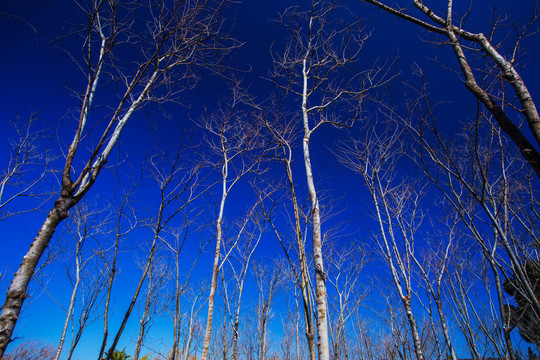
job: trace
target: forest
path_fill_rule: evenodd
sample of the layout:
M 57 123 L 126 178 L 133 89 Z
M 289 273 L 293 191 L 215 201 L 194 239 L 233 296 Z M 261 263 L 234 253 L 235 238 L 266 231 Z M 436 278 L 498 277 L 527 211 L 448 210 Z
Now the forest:
M 534 101 L 540 97 L 540 29 L 538 1 L 318 0 L 285 1 L 183 0 L 8 0 L 0 2 L 1 59 L 0 206 L 0 358 L 8 360 L 379 360 L 540 359 L 540 117 Z

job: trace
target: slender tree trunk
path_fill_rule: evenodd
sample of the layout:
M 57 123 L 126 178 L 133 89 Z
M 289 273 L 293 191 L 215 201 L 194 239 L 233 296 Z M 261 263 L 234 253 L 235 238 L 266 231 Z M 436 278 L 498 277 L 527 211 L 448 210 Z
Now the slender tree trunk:
M 219 264 L 220 252 L 222 237 L 221 223 L 222 217 L 220 216 L 216 225 L 217 232 L 217 236 L 212 276 L 210 292 L 208 300 L 208 311 L 204 342 L 203 343 L 203 349 L 201 357 L 201 360 L 206 360 L 208 355 L 211 337 L 213 316 L 214 302 L 215 294 L 217 287 L 217 278 L 219 270 Z
M 228 158 L 227 160 L 226 150 L 224 153 L 224 162 L 222 170 L 222 195 L 218 217 L 216 221 L 216 243 L 210 291 L 208 302 L 208 308 L 207 321 L 201 357 L 201 360 L 207 360 L 211 337 L 213 316 L 214 301 L 217 284 L 217 280 L 219 269 L 219 265 L 222 237 L 222 222 L 225 202 L 227 195 Z M 224 150 L 223 138 L 222 140 L 222 146 Z
M 110 359 L 123 332 L 133 309 L 136 303 L 143 284 L 146 279 L 148 273 L 153 260 L 154 255 L 156 248 L 157 241 L 159 237 L 159 233 L 161 229 L 161 222 L 163 211 L 164 204 L 162 203 L 160 206 L 158 217 L 158 221 L 156 227 L 156 231 L 147 261 L 142 275 L 140 279 L 136 289 L 133 295 L 129 306 L 124 315 L 122 322 L 118 331 L 110 347 L 105 360 L 110 360 Z
M 189 355 L 191 347 L 193 340 L 194 327 L 194 323 L 196 320 L 196 316 L 200 309 L 200 306 L 195 312 L 195 305 L 199 297 L 199 295 L 193 299 L 193 300 L 190 312 L 190 316 L 189 319 L 187 333 L 187 338 L 184 343 L 183 356 L 183 360 L 188 360 Z
M 305 323 L 305 332 L 310 356 L 310 360 L 316 360 L 315 339 L 315 333 L 313 323 L 313 316 L 311 294 L 308 288 L 308 282 L 309 276 L 305 250 L 300 223 L 300 213 L 296 196 L 291 167 L 290 160 L 289 158 L 286 162 L 286 168 L 293 205 L 295 220 L 295 230 L 299 256 L 300 270 L 300 284 L 303 304 L 303 308 Z
M 316 305 L 317 313 L 317 326 L 318 346 L 319 360 L 329 360 L 329 347 L 328 330 L 327 307 L 326 274 L 323 261 L 322 252 L 322 236 L 321 229 L 320 208 L 314 181 L 310 157 L 310 152 L 309 145 L 311 133 L 309 122 L 307 107 L 308 89 L 308 83 L 307 58 L 305 57 L 303 63 L 303 87 L 302 108 L 304 131 L 303 146 L 304 162 L 308 189 L 312 207 L 311 212 L 313 232 L 312 238 L 313 248 L 313 256 L 315 267 Z
M 289 143 L 270 126 L 266 124 L 274 137 L 279 142 L 283 155 L 283 162 L 285 167 L 293 208 L 295 224 L 295 234 L 298 250 L 300 272 L 300 276 L 297 281 L 301 291 L 305 324 L 305 335 L 307 340 L 310 357 L 310 360 L 316 360 L 315 337 L 315 333 L 313 323 L 313 317 L 311 293 L 308 288 L 309 278 L 308 267 L 306 258 L 306 254 L 300 222 L 300 213 L 294 183 L 291 164 L 292 160 L 292 151 Z M 291 267 L 294 265 L 291 262 Z
M 138 360 L 139 358 L 140 353 L 145 336 L 147 323 L 147 319 L 149 314 L 149 310 L 151 305 L 150 301 L 150 296 L 148 296 L 146 301 L 145 302 L 145 306 L 142 318 L 139 320 L 140 324 L 139 333 L 137 338 L 136 345 L 133 357 L 133 360 Z
M 239 331 L 238 333 L 239 326 L 239 322 L 242 296 L 243 292 L 245 278 L 249 267 L 249 263 L 251 258 L 251 256 L 257 247 L 261 237 L 260 235 L 254 246 L 249 252 L 246 259 L 245 258 L 245 263 L 242 269 L 239 287 L 238 294 L 238 300 L 236 308 L 234 321 L 233 326 L 233 359 L 238 360 L 238 345 Z
M 65 339 L 66 334 L 69 326 L 69 322 L 71 318 L 71 315 L 73 311 L 77 294 L 78 287 L 80 282 L 80 264 L 79 253 L 80 249 L 79 244 L 77 244 L 76 259 L 75 257 L 76 263 L 76 279 L 72 293 L 68 310 L 66 316 L 61 336 L 60 340 L 55 357 L 55 360 L 59 360 L 63 347 Z
M 112 266 L 110 272 L 106 298 L 105 302 L 105 306 L 103 318 L 104 318 L 103 336 L 99 354 L 97 359 L 101 360 L 104 354 L 107 342 L 108 336 L 108 323 L 109 309 L 111 297 L 112 289 L 116 273 L 117 260 L 120 238 L 120 224 L 122 216 L 122 212 L 125 204 L 125 199 L 121 206 L 120 213 L 118 217 L 117 228 L 115 239 L 114 253 L 112 262 Z
M 310 360 L 316 360 L 317 358 L 315 344 L 315 332 L 313 324 L 312 297 L 308 287 L 309 279 L 308 268 L 305 249 L 300 222 L 300 212 L 296 195 L 291 164 L 291 149 L 286 150 L 283 146 L 283 153 L 285 157 L 284 161 L 292 200 L 295 224 L 295 234 L 298 250 L 300 273 L 300 286 L 303 305 L 303 309 L 305 324 L 305 330 L 304 332 L 307 340 L 310 357 Z
M 175 281 L 176 290 L 175 299 L 174 324 L 174 331 L 173 329 L 174 337 L 173 344 L 171 354 L 169 358 L 171 360 L 176 360 L 178 352 L 180 333 L 180 323 L 181 319 L 180 310 L 180 282 L 179 277 L 180 279 L 179 262 L 179 250 L 175 254 L 175 268 L 176 272 Z
M 42 225 L 38 233 L 18 269 L 7 292 L 5 302 L 0 315 L 0 358 L 2 357 L 7 347 L 11 340 L 14 328 L 20 314 L 24 301 L 28 296 L 26 292 L 30 281 L 41 257 L 48 245 L 58 225 L 68 216 L 68 211 L 77 203 L 69 196 L 61 195 L 56 201 L 53 207 L 49 212 L 45 221 Z

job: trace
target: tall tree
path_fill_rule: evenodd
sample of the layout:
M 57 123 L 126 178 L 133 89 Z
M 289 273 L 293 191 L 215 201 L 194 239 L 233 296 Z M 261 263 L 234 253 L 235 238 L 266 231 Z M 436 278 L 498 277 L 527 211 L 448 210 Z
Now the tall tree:
M 346 9 L 330 1 L 314 0 L 309 2 L 307 11 L 297 7 L 290 7 L 279 16 L 278 22 L 290 35 L 285 49 L 282 53 L 273 52 L 274 69 L 268 74 L 276 87 L 292 98 L 295 103 L 301 105 L 295 111 L 302 129 L 302 149 L 305 178 L 311 205 L 309 216 L 311 223 L 311 242 L 313 254 L 315 278 L 318 352 L 320 360 L 328 360 L 330 356 L 328 329 L 327 298 L 326 282 L 327 276 L 324 265 L 323 248 L 323 238 L 321 226 L 321 209 L 312 162 L 311 142 L 317 129 L 329 124 L 339 128 L 349 126 L 358 116 L 359 104 L 369 90 L 380 85 L 386 80 L 384 71 L 380 68 L 354 74 L 347 72 L 358 59 L 363 44 L 368 36 L 362 29 L 358 20 Z M 352 20 L 345 25 L 337 19 Z M 353 104 L 347 103 L 352 100 Z
M 146 224 L 151 231 L 151 241 L 144 265 L 140 266 L 143 270 L 130 302 L 125 311 L 122 321 L 107 354 L 113 353 L 130 317 L 132 311 L 137 301 L 143 285 L 154 266 L 155 257 L 162 244 L 160 240 L 165 229 L 182 211 L 204 193 L 199 190 L 199 172 L 201 168 L 200 164 L 193 164 L 184 153 L 184 147 L 182 143 L 172 155 L 161 152 L 151 157 L 149 161 L 150 170 L 159 190 L 159 204 L 156 209 L 156 214 Z M 109 360 L 109 354 L 104 359 Z
M 540 117 L 534 100 L 525 81 L 520 74 L 516 65 L 521 52 L 522 45 L 537 20 L 537 9 L 534 9 L 529 22 L 520 27 L 514 26 L 517 36 L 504 36 L 506 42 L 513 41 L 510 45 L 510 50 L 505 54 L 496 40 L 495 34 L 501 24 L 504 15 L 496 13 L 492 28 L 487 28 L 485 32 L 478 32 L 467 30 L 464 25 L 469 14 L 468 10 L 461 18 L 456 15 L 453 0 L 447 0 L 445 8 L 440 10 L 432 8 L 421 0 L 412 0 L 413 6 L 423 14 L 423 18 L 412 15 L 402 7 L 393 7 L 376 0 L 363 0 L 391 14 L 423 28 L 429 32 L 446 37 L 445 43 L 451 46 L 459 66 L 466 88 L 491 114 L 500 128 L 511 139 L 535 173 L 540 177 L 540 155 L 538 147 L 540 143 Z M 530 130 L 525 133 L 520 127 L 520 119 L 523 115 Z M 485 57 L 478 64 L 472 60 L 479 52 Z M 504 87 L 507 83 L 513 91 L 507 92 Z M 534 146 L 528 139 L 534 139 Z M 496 86 L 497 82 L 503 85 Z
M 419 202 L 422 191 L 405 181 L 394 181 L 393 172 L 399 158 L 403 153 L 399 130 L 392 131 L 391 129 L 378 135 L 375 125 L 370 131 L 364 131 L 362 140 L 353 141 L 352 145 L 344 147 L 339 158 L 344 165 L 363 176 L 374 206 L 375 215 L 381 240 L 379 244 L 379 248 L 390 271 L 395 290 L 402 304 L 408 320 L 414 346 L 414 350 L 417 360 L 422 360 L 426 359 L 423 351 L 417 315 L 413 309 L 414 291 L 413 263 L 409 259 L 409 252 L 414 251 L 415 237 L 423 218 Z
M 215 223 L 215 235 L 216 241 L 212 271 L 212 277 L 208 302 L 208 311 L 206 329 L 201 358 L 207 360 L 211 338 L 214 308 L 214 300 L 218 284 L 218 275 L 224 263 L 244 233 L 248 221 L 244 221 L 234 237 L 236 242 L 230 245 L 226 254 L 222 256 L 222 246 L 224 238 L 224 225 L 225 207 L 228 197 L 233 189 L 250 174 L 263 172 L 263 161 L 266 152 L 272 150 L 267 148 L 261 133 L 262 126 L 259 121 L 255 121 L 257 114 L 252 112 L 247 112 L 241 109 L 244 95 L 235 89 L 230 104 L 223 106 L 215 113 L 205 118 L 202 126 L 208 131 L 207 141 L 209 148 L 217 158 L 216 165 L 221 171 L 219 182 L 221 189 L 221 194 L 218 211 Z M 253 205 L 245 219 L 250 220 L 257 206 Z
M 224 2 L 211 0 L 185 1 L 159 1 L 142 4 L 127 2 L 95 0 L 88 3 L 85 45 L 85 57 L 80 65 L 86 77 L 86 89 L 82 92 L 78 118 L 73 137 L 66 154 L 58 197 L 19 267 L 7 292 L 0 319 L 0 357 L 4 352 L 10 341 L 25 298 L 28 285 L 41 256 L 47 247 L 58 225 L 68 216 L 69 210 L 83 198 L 92 187 L 108 159 L 124 128 L 135 112 L 150 101 L 169 101 L 178 89 L 191 87 L 193 83 L 192 70 L 194 66 L 203 66 L 210 69 L 220 59 L 214 55 L 228 46 L 218 41 L 221 26 L 220 11 Z M 123 89 L 116 104 L 104 104 L 114 109 L 104 123 L 99 116 L 94 121 L 92 110 L 96 105 L 96 99 L 104 99 L 95 96 L 99 90 L 98 84 L 108 77 L 119 82 L 119 87 Z M 90 133 L 101 131 L 95 142 L 90 139 Z M 127 68 L 119 65 L 118 61 L 131 64 Z M 131 46 L 132 51 L 126 51 L 126 47 Z M 84 165 L 78 170 L 81 161 Z M 123 44 L 122 50 L 117 44 Z
M 85 268 L 100 252 L 94 252 L 85 256 L 85 243 L 97 234 L 104 231 L 103 228 L 108 220 L 107 216 L 102 216 L 102 211 L 91 211 L 88 205 L 79 204 L 72 219 L 71 223 L 68 222 L 67 227 L 69 231 L 75 240 L 75 265 L 74 274 L 70 276 L 70 281 L 72 278 L 73 288 L 62 332 L 55 356 L 55 360 L 59 360 L 63 347 L 70 320 L 72 320 L 74 309 L 78 294 L 79 287 L 84 279 L 88 275 Z M 99 283 L 95 283 L 95 288 L 100 288 Z

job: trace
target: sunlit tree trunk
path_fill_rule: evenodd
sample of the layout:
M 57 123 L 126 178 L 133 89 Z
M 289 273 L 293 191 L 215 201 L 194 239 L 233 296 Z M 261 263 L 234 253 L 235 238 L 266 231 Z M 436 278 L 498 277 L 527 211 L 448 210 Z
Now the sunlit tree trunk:
M 309 118 L 307 108 L 308 78 L 307 57 L 311 54 L 307 53 L 304 59 L 303 70 L 303 80 L 302 109 L 304 133 L 303 142 L 303 149 L 304 163 L 306 174 L 306 178 L 311 204 L 312 234 L 313 259 L 315 266 L 316 309 L 317 311 L 317 326 L 318 350 L 319 360 L 329 360 L 330 356 L 328 329 L 326 280 L 327 275 L 324 269 L 324 265 L 322 253 L 322 238 L 321 227 L 320 208 L 311 165 L 311 160 L 309 144 L 311 135 L 311 131 L 309 123 Z M 311 46 L 307 48 L 311 51 Z
M 84 42 L 85 58 L 79 65 L 81 69 L 88 69 L 86 89 L 80 97 L 82 101 L 76 132 L 67 151 L 62 175 L 60 195 L 42 225 L 30 248 L 19 267 L 7 292 L 0 319 L 0 358 L 10 341 L 24 301 L 27 296 L 26 291 L 38 263 L 49 243 L 57 227 L 68 215 L 69 210 L 84 197 L 92 187 L 109 157 L 127 123 L 136 111 L 147 102 L 154 100 L 151 95 L 159 87 L 159 101 L 166 101 L 175 95 L 172 84 L 190 78 L 191 67 L 203 64 L 207 68 L 218 61 L 211 58 L 216 52 L 226 52 L 234 42 L 224 43 L 219 37 L 221 22 L 220 16 L 221 2 L 205 1 L 163 3 L 157 4 L 151 2 L 137 8 L 138 17 L 127 16 L 128 22 L 124 24 L 117 14 L 133 10 L 128 7 L 120 9 L 122 3 L 97 0 L 89 2 L 87 36 Z M 78 148 L 89 138 L 88 133 L 97 126 L 88 122 L 99 80 L 103 72 L 125 85 L 125 90 L 118 94 L 119 102 L 113 106 L 112 115 L 106 121 L 101 120 L 103 132 L 88 143 L 88 156 L 82 159 L 76 158 Z M 133 64 L 134 73 L 122 72 L 116 63 L 109 67 L 109 56 L 117 44 L 122 44 L 125 55 L 134 53 L 124 48 L 131 46 L 135 53 L 135 59 L 122 59 Z M 131 37 L 129 29 L 134 29 L 134 19 L 143 19 L 144 26 L 152 27 L 155 31 L 142 34 L 140 38 Z M 172 70 L 179 67 L 184 69 L 183 76 L 173 82 L 169 76 Z M 77 173 L 74 165 L 82 162 L 83 168 Z M 111 57 L 121 56 L 120 51 Z M 93 48 L 96 43 L 99 50 Z M 103 71 L 103 66 L 107 66 L 107 70 Z
M 219 269 L 222 238 L 223 235 L 222 230 L 222 225 L 225 202 L 227 197 L 228 159 L 226 150 L 224 152 L 224 156 L 222 170 L 222 190 L 219 210 L 217 219 L 216 220 L 216 244 L 214 252 L 214 257 L 212 269 L 212 277 L 210 285 L 210 292 L 208 298 L 208 307 L 206 328 L 205 333 L 201 358 L 203 360 L 207 359 L 209 350 L 212 330 L 212 325 L 214 309 L 214 301 L 217 285 L 217 280 Z M 222 148 L 224 149 L 224 141 L 222 138 Z
M 257 205 L 253 207 L 239 230 L 233 243 L 228 248 L 225 255 L 221 256 L 223 237 L 223 228 L 224 210 L 227 198 L 230 192 L 240 180 L 249 174 L 257 171 L 264 172 L 261 168 L 261 163 L 264 158 L 266 151 L 270 151 L 260 136 L 261 125 L 251 121 L 252 113 L 246 114 L 237 107 L 239 103 L 235 95 L 230 103 L 225 108 L 221 108 L 216 114 L 210 116 L 205 120 L 203 125 L 207 131 L 218 139 L 214 144 L 214 139 L 208 139 L 208 145 L 217 156 L 221 171 L 221 195 L 219 208 L 215 224 L 216 228 L 216 241 L 212 271 L 212 277 L 208 299 L 208 308 L 205 332 L 201 356 L 201 360 L 207 360 L 210 346 L 214 311 L 214 304 L 219 271 L 230 254 L 236 247 L 245 229 L 247 223 L 251 218 Z M 247 119 L 242 117 L 247 115 Z
M 377 0 L 363 0 L 378 7 L 391 14 L 421 27 L 430 32 L 447 37 L 446 43 L 451 45 L 455 56 L 460 68 L 466 88 L 491 113 L 498 125 L 508 136 L 519 150 L 523 158 L 530 166 L 533 171 L 540 177 L 540 154 L 537 148 L 540 143 L 540 117 L 532 96 L 526 84 L 514 65 L 518 61 L 517 56 L 523 39 L 527 36 L 527 32 L 536 19 L 536 15 L 532 16 L 532 21 L 521 29 L 514 24 L 518 39 L 509 47 L 514 47 L 511 60 L 499 52 L 500 46 L 492 44 L 489 38 L 481 32 L 475 33 L 462 28 L 464 19 L 454 20 L 453 0 L 446 0 L 446 11 L 442 11 L 440 15 L 421 0 L 412 0 L 412 4 L 424 14 L 425 20 L 416 17 L 401 9 L 387 5 Z M 466 55 L 467 50 L 474 52 L 474 58 L 478 52 L 486 56 L 484 61 L 489 60 L 500 70 L 496 78 L 477 80 L 477 73 L 485 68 L 485 64 L 477 68 Z M 513 121 L 510 116 L 510 112 L 505 108 L 505 102 L 509 104 L 519 103 L 519 112 L 525 117 L 530 133 L 525 135 L 519 125 L 519 121 Z M 494 90 L 483 84 L 492 84 L 493 82 L 508 83 L 511 87 L 516 100 L 505 98 L 511 93 L 505 91 L 504 84 L 502 89 L 498 88 Z M 499 100 L 499 91 L 504 93 L 503 102 Z M 535 140 L 536 147 L 529 141 L 528 136 Z M 500 25 L 498 20 L 493 26 Z M 484 77 L 488 73 L 479 75 Z M 511 105 L 506 108 L 515 107 Z

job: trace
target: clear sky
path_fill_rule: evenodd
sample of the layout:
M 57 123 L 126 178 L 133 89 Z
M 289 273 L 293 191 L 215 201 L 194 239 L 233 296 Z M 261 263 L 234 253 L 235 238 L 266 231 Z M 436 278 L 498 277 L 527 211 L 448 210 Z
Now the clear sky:
M 15 136 L 9 122 L 18 116 L 24 119 L 36 112 L 38 119 L 35 129 L 44 129 L 40 142 L 56 159 L 52 163 L 56 171 L 61 171 L 62 157 L 72 136 L 71 130 L 78 103 L 75 92 L 84 92 L 85 80 L 73 61 L 80 59 L 83 45 L 82 34 L 71 34 L 85 20 L 74 0 L 0 0 L 0 167 L 5 168 L 9 160 L 9 140 Z M 446 64 L 455 69 L 455 60 L 449 47 L 430 43 L 434 38 L 413 26 L 397 20 L 357 1 L 349 1 L 350 10 L 364 21 L 366 31 L 371 31 L 355 69 L 361 72 L 376 63 L 393 63 L 390 72 L 402 76 L 393 84 L 394 93 L 383 101 L 403 102 L 404 91 L 401 83 L 411 81 L 411 67 L 415 62 L 426 71 L 434 102 L 441 102 L 440 120 L 452 131 L 459 129 L 460 124 L 472 116 L 470 110 L 474 105 L 472 95 L 467 92 L 459 76 L 443 68 Z M 114 160 L 126 159 L 138 175 L 146 157 L 160 148 L 171 149 L 183 130 L 193 126 L 205 108 L 214 109 L 227 93 L 222 78 L 208 75 L 201 69 L 199 87 L 181 94 L 184 105 L 170 104 L 141 111 L 129 122 Z M 283 50 L 288 34 L 271 20 L 293 3 L 285 0 L 267 1 L 246 0 L 235 4 L 224 13 L 232 35 L 244 44 L 227 58 L 232 67 L 240 70 L 238 77 L 243 78 L 257 102 L 263 102 L 277 91 L 266 78 L 272 65 L 271 46 L 279 53 Z M 341 211 L 339 216 L 328 221 L 325 226 L 346 223 L 342 242 L 366 241 L 374 229 L 372 221 L 364 218 L 366 189 L 358 184 L 362 181 L 339 165 L 331 151 L 342 134 L 329 126 L 315 136 L 312 143 L 315 169 L 321 191 L 327 194 L 327 201 Z M 73 246 L 63 226 L 55 235 L 54 244 L 67 244 L 60 254 L 59 261 L 46 268 L 41 280 L 47 283 L 45 287 L 33 283 L 31 300 L 16 328 L 16 337 L 23 339 L 35 338 L 56 346 L 65 314 L 53 297 L 66 307 L 71 291 L 65 276 L 65 266 L 71 266 Z M 7 286 L 52 203 L 49 199 L 37 212 L 20 215 L 0 221 L 0 264 L 2 301 Z M 139 237 L 124 248 L 120 278 L 115 289 L 118 293 L 130 294 L 138 278 L 139 271 L 132 260 L 143 256 L 137 245 L 148 240 L 148 231 L 139 230 Z M 540 98 L 540 71 L 537 65 L 540 54 L 540 34 L 524 39 L 523 47 L 528 50 L 521 63 L 523 77 L 535 99 Z M 103 173 L 89 194 L 86 204 L 107 209 L 120 192 L 112 175 Z M 99 318 L 86 333 L 75 357 L 81 360 L 92 359 L 101 335 L 102 323 Z M 135 197 L 142 214 L 151 214 L 157 208 L 155 183 L 146 179 Z M 483 29 L 493 16 L 489 9 L 495 1 L 475 1 L 469 20 L 471 27 Z M 256 253 L 256 259 L 263 261 L 282 253 L 274 236 L 268 231 Z M 230 219 L 243 212 L 252 195 L 243 188 L 231 196 L 227 211 Z M 500 5 L 520 23 L 531 14 L 533 1 L 524 0 Z M 193 279 L 193 283 L 209 278 L 212 253 L 210 244 L 199 261 Z M 168 317 L 157 322 L 152 336 L 158 347 L 172 332 Z M 132 342 L 137 333 L 137 311 L 118 347 L 132 349 Z M 203 221 L 211 222 L 217 211 L 218 198 L 209 196 L 204 199 Z M 58 191 L 58 184 L 53 175 L 39 189 L 45 191 Z M 256 298 L 256 288 L 251 278 L 246 291 L 247 304 Z M 389 275 L 373 265 L 367 268 L 364 277 Z M 193 238 L 185 265 L 195 257 L 199 242 Z M 415 175 L 408 163 L 402 163 L 399 169 L 403 177 Z M 13 211 L 24 208 L 34 200 L 21 199 L 8 210 Z M 128 299 L 118 296 L 114 301 L 114 305 L 121 313 Z M 278 317 L 273 323 L 271 331 L 282 332 Z M 195 144 L 203 139 L 198 128 L 193 136 Z M 113 315 L 111 332 L 115 332 L 118 322 L 117 315 Z M 299 181 L 303 201 L 307 201 L 304 184 Z M 303 172 L 301 161 L 296 161 L 294 171 Z M 211 237 L 211 230 L 201 231 L 201 237 Z M 501 38 L 513 30 L 504 28 L 499 34 Z M 285 309 L 284 296 L 275 306 Z M 293 2 L 305 7 L 306 1 Z M 464 4 L 456 1 L 457 11 Z M 219 188 L 213 188 L 211 194 L 215 195 Z M 368 112 L 376 108 L 372 104 Z

